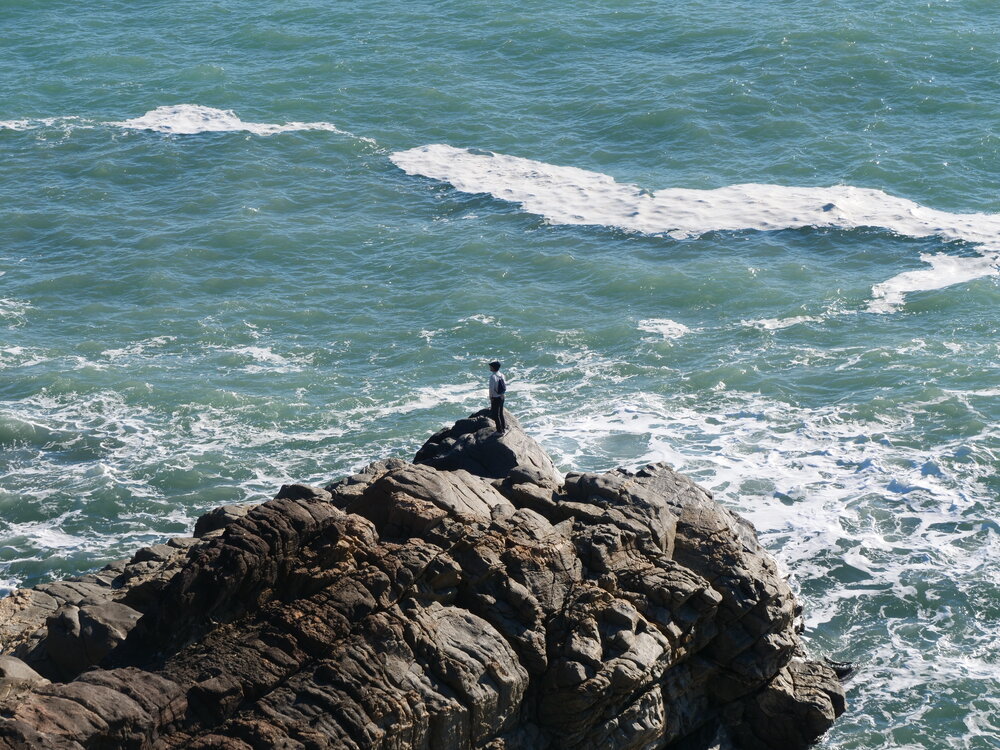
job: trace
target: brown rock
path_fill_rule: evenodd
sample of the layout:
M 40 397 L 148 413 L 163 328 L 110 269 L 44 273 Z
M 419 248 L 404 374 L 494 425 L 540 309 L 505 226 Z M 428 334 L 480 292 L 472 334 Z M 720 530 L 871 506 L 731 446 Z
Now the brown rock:
M 798 609 L 788 587 L 748 524 L 716 504 L 702 489 L 664 465 L 561 478 L 541 449 L 515 427 L 500 442 L 482 412 L 431 438 L 412 464 L 396 459 L 378 462 L 325 488 L 288 484 L 269 502 L 240 511 L 220 510 L 198 542 L 152 546 L 104 577 L 53 584 L 0 601 L 0 639 L 48 658 L 50 676 L 77 678 L 55 685 L 28 678 L 15 706 L 0 718 L 0 749 L 17 747 L 465 749 L 514 750 L 679 747 L 689 750 L 800 750 L 816 740 L 844 709 L 843 692 L 831 667 L 807 660 L 794 626 Z M 52 626 L 38 633 L 39 618 Z

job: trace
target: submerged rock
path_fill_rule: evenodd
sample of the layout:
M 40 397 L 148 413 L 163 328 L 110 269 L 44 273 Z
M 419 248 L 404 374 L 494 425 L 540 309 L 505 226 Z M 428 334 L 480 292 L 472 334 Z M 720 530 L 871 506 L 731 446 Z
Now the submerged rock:
M 796 631 L 799 611 L 790 589 L 746 522 L 718 505 L 698 486 L 661 463 L 632 472 L 560 474 L 538 445 L 509 417 L 510 431 L 500 439 L 482 411 L 431 437 L 412 462 L 384 460 L 324 488 L 285 485 L 274 500 L 247 510 L 231 508 L 210 514 L 197 541 L 154 546 L 97 579 L 20 591 L 0 602 L 0 647 L 28 662 L 7 698 L 0 688 L 0 748 L 30 747 L 229 748 L 488 748 L 498 750 L 557 748 L 803 748 L 822 735 L 844 708 L 844 693 L 831 666 L 807 659 Z

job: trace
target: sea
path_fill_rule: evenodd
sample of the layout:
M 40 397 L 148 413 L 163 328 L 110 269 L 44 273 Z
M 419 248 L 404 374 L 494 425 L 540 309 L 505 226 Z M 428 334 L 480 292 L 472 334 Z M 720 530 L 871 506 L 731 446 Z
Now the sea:
M 198 515 L 221 504 L 264 501 L 288 481 L 322 484 L 386 456 L 411 457 L 431 433 L 486 405 L 487 362 L 500 359 L 509 384 L 508 408 L 567 472 L 668 461 L 751 521 L 803 600 L 806 644 L 814 656 L 855 663 L 846 712 L 819 745 L 826 750 L 1000 748 L 1000 365 L 1000 16 L 993 0 L 626 0 L 318 2 L 0 0 L 0 592 L 89 571 L 168 537 L 190 533 Z

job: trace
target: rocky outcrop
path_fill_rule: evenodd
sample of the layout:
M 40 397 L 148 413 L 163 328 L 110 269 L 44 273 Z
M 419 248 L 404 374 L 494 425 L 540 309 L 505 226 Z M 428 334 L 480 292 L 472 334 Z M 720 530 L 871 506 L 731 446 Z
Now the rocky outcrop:
M 392 458 L 322 488 L 291 484 L 262 506 L 218 510 L 198 523 L 200 538 L 155 546 L 97 574 L 17 592 L 0 603 L 0 699 L 0 747 L 107 748 L 487 748 L 491 750 L 603 748 L 803 748 L 820 736 L 844 708 L 844 694 L 831 666 L 807 659 L 797 633 L 798 608 L 786 583 L 746 522 L 715 503 L 701 488 L 664 465 L 562 477 L 542 450 L 509 418 L 510 430 L 502 438 L 482 411 L 431 437 L 412 463 Z
M 502 479 L 517 471 L 534 477 L 538 483 L 558 485 L 560 476 L 551 459 L 535 441 L 523 431 L 517 419 L 512 413 L 507 420 L 508 430 L 502 436 L 497 432 L 487 410 L 482 410 L 433 435 L 416 454 L 414 463 L 428 465 L 440 470 L 465 470 L 477 476 L 490 479 Z

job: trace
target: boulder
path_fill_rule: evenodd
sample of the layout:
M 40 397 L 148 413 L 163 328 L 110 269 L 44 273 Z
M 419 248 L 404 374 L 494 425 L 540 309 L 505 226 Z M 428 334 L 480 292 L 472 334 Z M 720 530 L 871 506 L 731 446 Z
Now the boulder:
M 242 504 L 240 505 L 227 505 L 216 508 L 198 518 L 194 530 L 194 538 L 201 538 L 212 532 L 223 529 L 230 524 L 245 516 L 253 506 L 252 504 Z
M 523 431 L 517 418 L 512 414 L 507 413 L 507 430 L 502 436 L 497 432 L 488 410 L 484 409 L 440 431 L 427 440 L 415 456 L 414 463 L 446 470 L 465 470 L 475 475 L 490 479 L 505 479 L 515 468 L 533 475 L 535 484 L 557 486 L 562 482 L 561 476 L 551 460 L 538 443 Z
M 65 679 L 71 679 L 87 668 L 98 664 L 123 641 L 141 616 L 140 612 L 126 605 L 112 601 L 91 600 L 80 606 L 66 604 L 47 619 L 47 636 L 45 646 L 48 657 Z
M 47 684 L 49 682 L 21 660 L 9 655 L 0 656 L 0 706 L 6 701 L 14 699 L 34 688 Z

